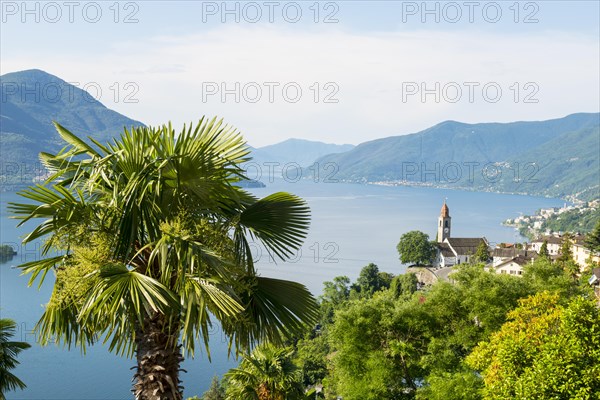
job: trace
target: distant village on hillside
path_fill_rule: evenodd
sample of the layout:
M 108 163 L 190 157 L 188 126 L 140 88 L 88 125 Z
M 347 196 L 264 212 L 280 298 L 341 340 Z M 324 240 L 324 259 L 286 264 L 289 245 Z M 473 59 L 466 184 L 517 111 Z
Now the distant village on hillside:
M 538 236 L 528 243 L 500 243 L 492 248 L 486 237 L 464 238 L 451 237 L 452 221 L 448 205 L 444 202 L 438 218 L 436 244 L 436 253 L 431 265 L 423 266 L 415 265 L 408 268 L 407 272 L 415 273 L 422 284 L 432 284 L 439 280 L 448 280 L 454 266 L 464 263 L 474 262 L 478 249 L 484 248 L 487 254 L 486 270 L 493 271 L 499 274 L 522 276 L 525 265 L 530 264 L 544 252 L 551 261 L 556 261 L 561 255 L 561 250 L 565 240 L 569 241 L 573 260 L 579 268 L 580 275 L 590 265 L 598 265 L 600 261 L 600 252 L 593 252 L 586 245 L 586 235 L 578 233 L 552 233 Z M 596 292 L 600 294 L 600 268 L 593 268 L 589 283 L 596 287 Z M 542 211 L 546 216 L 560 211 L 551 209 Z
M 578 204 L 568 205 L 566 204 L 562 207 L 553 207 L 538 210 L 534 215 L 522 215 L 516 218 L 505 220 L 503 225 L 512 226 L 519 230 L 520 235 L 533 239 L 541 235 L 552 236 L 556 235 L 560 236 L 564 232 L 571 232 L 582 233 L 591 230 L 600 217 L 600 200 L 596 200 Z

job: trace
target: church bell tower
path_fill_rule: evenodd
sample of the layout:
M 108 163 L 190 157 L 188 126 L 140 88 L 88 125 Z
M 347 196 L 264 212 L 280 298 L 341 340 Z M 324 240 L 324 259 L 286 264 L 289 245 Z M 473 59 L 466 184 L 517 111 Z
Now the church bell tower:
M 437 240 L 441 244 L 445 239 L 450 237 L 451 229 L 451 218 L 449 214 L 449 209 L 445 201 L 444 201 L 438 221 Z

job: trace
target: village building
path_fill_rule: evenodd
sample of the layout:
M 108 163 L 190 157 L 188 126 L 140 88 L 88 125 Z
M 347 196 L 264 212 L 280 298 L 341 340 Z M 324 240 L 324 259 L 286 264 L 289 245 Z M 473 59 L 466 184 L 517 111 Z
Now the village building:
M 587 265 L 589 260 L 596 263 L 600 263 L 600 254 L 596 253 L 592 253 L 585 245 L 585 236 L 580 235 L 575 237 L 571 248 L 573 256 L 574 261 L 579 265 L 581 269 L 585 268 Z
M 582 271 L 588 264 L 589 260 L 598 263 L 600 262 L 600 254 L 591 252 L 587 247 L 585 243 L 586 235 L 577 234 L 571 238 L 572 243 L 571 248 L 573 259 L 579 266 Z M 533 240 L 527 248 L 539 254 L 542 244 L 546 241 L 549 255 L 552 260 L 556 260 L 561 254 L 562 242 L 564 237 L 560 235 L 545 235 Z
M 467 238 L 458 238 L 452 237 L 452 220 L 448 206 L 445 201 L 439 214 L 437 226 L 436 254 L 431 266 L 409 267 L 410 271 L 417 274 L 420 282 L 424 284 L 431 284 L 438 280 L 448 280 L 453 266 L 471 262 L 482 242 L 489 248 L 489 243 L 485 237 Z M 544 242 L 546 242 L 550 260 L 555 260 L 560 257 L 563 237 L 559 235 L 547 235 L 537 238 L 523 248 L 510 244 L 504 244 L 500 247 L 495 248 L 491 253 L 491 260 L 484 269 L 500 274 L 519 276 L 523 275 L 525 266 L 532 264 L 539 257 L 539 253 Z M 574 260 L 582 270 L 586 267 L 590 258 L 593 262 L 600 263 L 600 254 L 590 252 L 585 245 L 585 236 L 577 234 L 572 239 L 572 251 Z M 600 285 L 600 274 L 594 283 L 594 285 Z
M 488 270 L 492 270 L 497 273 L 515 275 L 522 275 L 524 266 L 532 263 L 538 256 L 537 252 L 531 250 L 527 250 L 514 248 L 497 248 L 493 250 L 492 257 L 492 263 L 485 268 Z
M 438 220 L 437 233 L 437 253 L 433 263 L 433 268 L 445 268 L 464 263 L 468 263 L 475 254 L 481 242 L 488 246 L 490 245 L 485 237 L 477 238 L 457 238 L 451 237 L 451 231 L 452 225 L 449 208 L 444 201 Z
M 555 256 L 560 255 L 561 251 L 562 237 L 558 236 L 550 235 L 545 235 L 535 239 L 529 244 L 528 248 L 538 253 L 539 254 L 541 248 L 545 240 L 547 243 L 548 255 Z
M 502 248 L 498 247 L 493 250 L 492 255 L 492 262 L 491 267 L 496 267 L 501 264 L 516 258 L 520 258 L 525 259 L 530 261 L 538 257 L 538 252 L 531 250 L 519 249 L 514 247 L 506 248 Z

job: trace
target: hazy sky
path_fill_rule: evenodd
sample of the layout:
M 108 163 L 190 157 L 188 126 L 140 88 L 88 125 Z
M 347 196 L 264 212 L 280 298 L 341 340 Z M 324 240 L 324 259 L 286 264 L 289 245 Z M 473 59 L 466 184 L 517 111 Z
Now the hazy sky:
M 0 62 L 1 74 L 37 67 L 86 88 L 108 107 L 148 124 L 160 124 L 170 120 L 177 124 L 197 119 L 202 115 L 219 115 L 240 129 L 252 145 L 261 146 L 294 137 L 337 143 L 354 143 L 418 131 L 445 120 L 477 122 L 551 119 L 577 112 L 598 112 L 600 108 L 600 2 L 544 1 L 371 2 L 353 1 L 321 2 L 259 1 L 255 2 L 71 1 L 43 2 L 1 1 Z

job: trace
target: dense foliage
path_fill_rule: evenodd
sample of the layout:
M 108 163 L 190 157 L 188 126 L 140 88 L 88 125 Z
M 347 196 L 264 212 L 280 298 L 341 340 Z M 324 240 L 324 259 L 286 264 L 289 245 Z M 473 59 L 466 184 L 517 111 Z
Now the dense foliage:
M 592 232 L 586 236 L 586 246 L 593 251 L 598 252 L 600 252 L 600 219 L 596 224 Z
M 501 400 L 509 398 L 528 399 L 592 399 L 600 396 L 600 315 L 598 307 L 594 301 L 579 296 L 571 299 L 561 299 L 558 294 L 545 291 L 519 301 L 519 306 L 508 313 L 509 322 L 505 323 L 498 332 L 494 333 L 488 341 L 480 343 L 467 358 L 467 364 L 482 372 L 485 385 L 482 393 L 484 398 Z
M 544 232 L 548 230 L 552 232 L 574 232 L 587 233 L 593 231 L 600 221 L 600 208 L 596 208 L 594 209 L 586 209 L 584 212 L 577 209 L 566 211 L 560 214 L 552 215 L 543 222 L 540 231 Z
M 214 376 L 211 382 L 209 389 L 203 394 L 201 398 L 194 397 L 189 400 L 225 400 L 226 396 L 225 390 L 218 377 Z
M 237 368 L 230 370 L 226 375 L 227 383 L 226 400 L 250 399 L 265 400 L 299 400 L 304 398 L 304 387 L 301 382 L 301 372 L 292 359 L 294 351 L 292 348 L 278 348 L 269 343 L 256 348 L 249 354 L 244 357 Z
M 541 257 L 525 267 L 523 276 L 516 276 L 485 271 L 483 264 L 465 264 L 455 267 L 451 282 L 439 282 L 421 289 L 414 274 L 404 274 L 393 277 L 389 286 L 380 284 L 382 273 L 372 264 L 365 266 L 355 283 L 343 275 L 325 283 L 321 299 L 321 323 L 306 336 L 294 342 L 293 361 L 301 373 L 296 379 L 308 390 L 320 389 L 311 398 L 360 400 L 401 399 L 428 399 L 461 400 L 553 398 L 596 399 L 600 389 L 600 315 L 591 290 L 585 279 L 572 276 L 572 260 L 551 262 L 549 258 Z
M 476 262 L 487 263 L 490 259 L 490 253 L 488 247 L 484 241 L 481 241 L 478 246 L 475 254 L 474 255 L 474 261 Z

